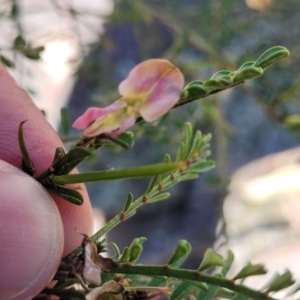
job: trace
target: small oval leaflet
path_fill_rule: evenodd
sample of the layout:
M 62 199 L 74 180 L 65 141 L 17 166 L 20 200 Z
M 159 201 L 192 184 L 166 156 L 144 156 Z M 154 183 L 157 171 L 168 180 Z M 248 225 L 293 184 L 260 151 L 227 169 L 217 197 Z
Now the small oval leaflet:
M 257 60 L 254 65 L 254 66 L 263 68 L 264 69 L 274 63 L 288 56 L 289 56 L 289 51 L 284 47 L 280 46 L 277 46 L 273 47 L 264 52 Z
M 208 160 L 204 161 L 197 162 L 193 164 L 186 170 L 184 171 L 188 172 L 195 173 L 205 172 L 215 167 L 215 165 L 214 161 Z

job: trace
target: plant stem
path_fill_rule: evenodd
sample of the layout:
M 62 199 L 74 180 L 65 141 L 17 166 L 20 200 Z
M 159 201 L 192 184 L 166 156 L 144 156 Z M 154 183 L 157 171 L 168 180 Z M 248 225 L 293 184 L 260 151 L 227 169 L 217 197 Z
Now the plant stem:
M 133 202 L 132 203 L 129 208 L 124 214 L 123 210 L 114 217 L 107 222 L 105 226 L 104 226 L 91 237 L 92 240 L 97 240 L 100 238 L 119 224 L 132 216 L 138 208 L 145 204 L 147 204 L 148 203 L 144 201 L 144 198 L 145 194 L 138 198 Z M 159 190 L 157 184 L 147 195 L 148 197 L 152 197 L 162 192 L 168 188 L 168 184 L 169 178 L 164 178 L 162 181 L 163 190 Z M 178 170 L 177 172 L 173 173 L 174 177 L 173 182 L 174 180 L 174 183 L 178 181 L 181 174 Z M 78 247 L 71 253 L 76 254 L 80 253 L 82 247 Z
M 216 276 L 203 274 L 201 272 L 197 271 L 182 269 L 172 269 L 169 265 L 165 266 L 156 265 L 152 266 L 132 266 L 125 264 L 123 264 L 118 267 L 108 272 L 112 273 L 133 274 L 148 276 L 165 276 L 178 279 L 195 281 L 202 282 L 226 288 L 235 292 L 246 296 L 252 299 L 265 300 L 275 300 L 274 298 L 270 297 L 262 292 L 252 289 L 240 284 L 235 284 L 235 282 L 225 278 L 221 278 Z
M 89 172 L 78 174 L 71 174 L 58 176 L 54 176 L 52 180 L 52 184 L 62 185 L 70 183 L 74 183 L 91 182 L 105 180 L 111 180 L 129 178 L 137 178 L 142 177 L 153 176 L 157 175 L 174 170 L 184 167 L 184 162 L 173 162 L 175 163 L 161 164 L 152 164 L 154 165 L 136 167 L 123 169 Z

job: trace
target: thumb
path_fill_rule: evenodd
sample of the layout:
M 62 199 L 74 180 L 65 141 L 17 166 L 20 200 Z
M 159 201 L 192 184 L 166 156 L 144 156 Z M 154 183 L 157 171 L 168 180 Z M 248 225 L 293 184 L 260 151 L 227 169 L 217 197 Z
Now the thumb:
M 39 183 L 32 178 L 13 166 L 1 160 L 0 161 L 0 230 L 1 234 L 0 261 L 0 270 L 1 292 L 0 299 L 8 299 L 21 300 L 30 299 L 37 295 L 50 281 L 53 277 L 59 265 L 63 249 L 63 227 L 61 217 L 55 204 L 49 195 Z
M 18 143 L 18 128 L 21 121 L 29 120 L 24 126 L 24 134 L 26 146 L 35 167 L 37 176 L 51 165 L 56 147 L 63 146 L 62 142 L 56 133 L 39 110 L 35 106 L 26 92 L 18 86 L 14 80 L 7 72 L 4 66 L 0 62 L 0 118 L 1 122 L 0 133 L 0 139 L 1 143 L 0 150 L 0 159 L 20 168 L 22 157 Z M 57 205 L 63 220 L 65 240 L 64 247 L 64 255 L 66 255 L 80 245 L 82 238 L 73 228 L 76 228 L 88 235 L 91 235 L 93 230 L 93 221 L 92 210 L 88 195 L 84 185 L 79 185 L 74 186 L 81 192 L 85 202 L 80 206 L 72 204 L 56 196 L 52 197 Z

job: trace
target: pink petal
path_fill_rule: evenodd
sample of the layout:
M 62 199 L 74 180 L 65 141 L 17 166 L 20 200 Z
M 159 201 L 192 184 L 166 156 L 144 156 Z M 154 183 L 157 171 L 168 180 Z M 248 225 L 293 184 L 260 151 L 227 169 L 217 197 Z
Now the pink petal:
M 174 71 L 168 73 L 168 75 L 163 78 L 157 83 L 148 96 L 147 101 L 142 104 L 139 109 L 140 114 L 147 122 L 151 122 L 167 112 L 177 103 L 180 97 L 184 84 L 184 79 L 182 75 L 178 69 L 173 69 Z
M 146 92 L 153 88 L 153 87 L 164 73 L 172 66 L 167 60 L 157 59 L 151 59 L 142 62 L 133 68 L 128 75 L 127 78 L 120 83 L 118 89 L 120 93 L 123 97 L 131 97 L 136 95 L 142 93 Z
M 88 127 L 86 129 L 82 134 L 83 137 L 93 137 L 97 136 L 101 134 L 108 133 L 108 134 L 119 129 L 122 125 L 122 123 L 116 123 L 110 124 L 110 122 L 104 122 L 106 121 L 106 117 L 101 117 L 97 119 L 96 118 L 95 122 Z
M 131 70 L 126 79 L 122 81 L 119 85 L 118 89 L 120 94 L 124 97 L 129 97 L 134 96 L 138 94 L 148 92 L 156 86 L 161 79 L 169 76 L 173 77 L 177 82 L 181 84 L 183 89 L 184 79 L 182 73 L 172 64 L 168 61 L 163 59 L 151 59 L 143 62 L 139 64 Z
M 133 117 L 129 117 L 117 130 L 112 131 L 109 135 L 113 136 L 114 137 L 118 136 L 120 134 L 125 131 L 129 128 L 133 126 L 135 124 L 136 118 L 137 117 L 131 116 Z
M 159 59 L 150 59 L 152 60 L 147 60 L 141 63 L 131 70 L 127 78 L 119 84 L 119 90 L 120 93 L 130 105 L 130 100 L 134 100 L 140 98 L 139 103 L 140 107 L 139 110 L 144 119 L 149 122 L 154 120 L 165 113 L 177 103 L 184 85 L 184 78 L 179 69 L 178 69 L 167 60 Z
M 96 119 L 94 123 L 89 126 L 83 133 L 82 136 L 87 137 L 93 137 L 102 134 L 108 134 L 112 136 L 116 136 L 123 132 L 130 127 L 135 123 L 136 115 L 128 115 L 126 108 L 122 108 L 118 110 Z
M 126 105 L 123 101 L 117 100 L 108 106 L 103 108 L 93 107 L 87 109 L 86 112 L 77 119 L 75 121 L 72 126 L 74 128 L 78 129 L 82 129 L 87 128 L 90 123 L 94 121 L 98 118 L 106 115 L 110 113 L 111 112 L 126 106 Z

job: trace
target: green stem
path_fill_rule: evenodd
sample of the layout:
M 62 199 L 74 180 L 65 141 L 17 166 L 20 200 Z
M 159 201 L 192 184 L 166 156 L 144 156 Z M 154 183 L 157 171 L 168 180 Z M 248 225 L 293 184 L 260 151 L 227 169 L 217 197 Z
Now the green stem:
M 62 185 L 70 183 L 74 183 L 91 182 L 105 180 L 111 180 L 129 178 L 137 178 L 142 177 L 153 176 L 185 167 L 183 162 L 173 162 L 175 163 L 161 164 L 155 164 L 147 166 L 143 166 L 130 168 L 113 170 L 97 171 L 78 174 L 71 174 L 58 176 L 54 176 L 51 183 L 58 185 Z
M 182 269 L 176 269 L 169 266 L 132 266 L 125 264 L 123 264 L 118 267 L 114 269 L 109 271 L 109 273 L 113 273 L 132 274 L 148 276 L 165 276 L 178 279 L 195 281 L 202 282 L 226 288 L 235 292 L 246 296 L 252 299 L 265 300 L 275 300 L 275 299 L 259 291 L 251 289 L 243 285 L 237 284 L 230 280 L 210 275 L 202 274 L 201 272 L 197 271 Z
M 34 172 L 35 172 L 33 164 L 31 160 L 25 143 L 23 131 L 23 126 L 25 122 L 27 122 L 27 120 L 26 120 L 24 121 L 23 121 L 19 124 L 18 137 L 18 141 L 20 150 L 22 154 L 22 164 L 21 166 L 23 171 L 30 175 L 31 176 L 33 176 Z
M 144 201 L 144 198 L 145 194 L 137 199 L 133 202 L 132 203 L 129 208 L 126 212 L 122 212 L 118 214 L 109 221 L 108 223 L 92 236 L 92 240 L 97 240 L 108 232 L 120 223 L 125 220 L 129 217 L 140 207 L 145 204 L 147 204 L 148 203 Z M 151 190 L 147 196 L 149 197 L 153 197 L 158 194 L 166 190 L 164 189 L 160 191 L 157 188 L 157 184 L 156 187 L 154 187 L 152 191 Z M 181 175 L 180 172 L 177 172 L 173 174 L 175 178 L 174 179 L 175 182 L 180 175 Z M 168 180 L 168 178 L 162 181 L 162 187 Z M 122 214 L 122 219 L 121 217 Z
M 129 209 L 125 212 L 122 211 L 114 217 L 107 222 L 105 226 L 104 226 L 91 237 L 92 240 L 97 240 L 122 222 L 131 217 L 138 208 L 145 204 L 147 204 L 148 203 L 144 201 L 144 195 L 143 195 L 137 199 L 130 205 Z M 163 190 L 159 190 L 157 185 L 146 195 L 149 197 L 153 197 L 158 194 L 162 192 L 170 186 L 167 185 L 169 178 L 166 178 L 161 181 L 163 187 L 167 187 L 167 188 L 163 188 Z M 173 173 L 174 177 L 173 182 L 174 180 L 174 183 L 178 181 L 181 174 L 179 171 Z M 75 255 L 80 253 L 82 249 L 78 247 L 71 253 Z

